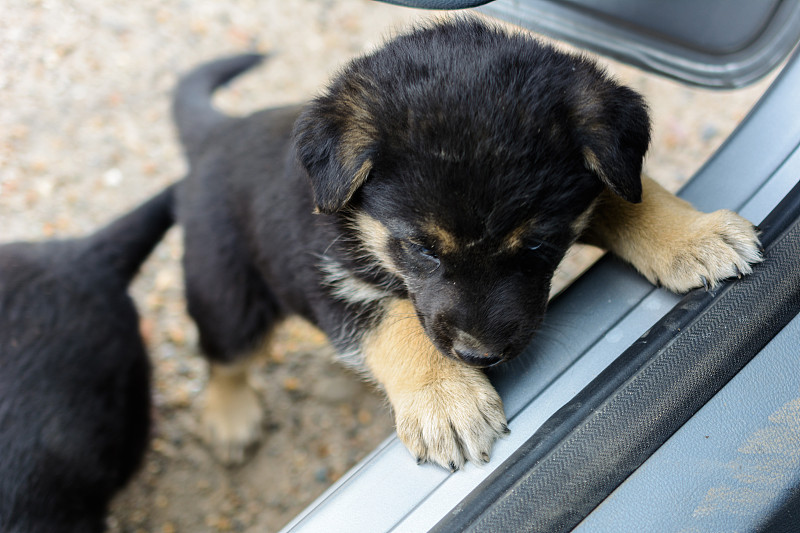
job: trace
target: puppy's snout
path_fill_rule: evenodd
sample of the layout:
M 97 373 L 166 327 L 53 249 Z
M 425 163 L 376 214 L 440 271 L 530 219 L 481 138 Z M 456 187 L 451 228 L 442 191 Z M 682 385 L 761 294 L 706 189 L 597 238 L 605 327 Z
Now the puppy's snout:
M 462 331 L 458 331 L 453 341 L 452 348 L 454 355 L 463 362 L 472 366 L 487 367 L 499 363 L 503 358 L 502 353 L 488 347 L 471 335 Z

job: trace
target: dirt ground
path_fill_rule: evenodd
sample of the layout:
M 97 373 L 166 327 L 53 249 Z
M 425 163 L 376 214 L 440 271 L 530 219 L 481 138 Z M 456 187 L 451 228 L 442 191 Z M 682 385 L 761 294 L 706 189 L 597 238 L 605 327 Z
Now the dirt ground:
M 368 50 L 413 21 L 436 14 L 361 0 L 139 0 L 135 2 L 108 2 L 104 0 L 11 0 L 4 3 L 0 20 L 0 241 L 84 234 L 135 205 L 182 175 L 185 169 L 169 118 L 169 99 L 177 75 L 203 60 L 252 48 L 272 53 L 269 62 L 220 93 L 217 104 L 232 114 L 304 100 L 313 95 L 345 60 Z M 154 364 L 154 436 L 140 475 L 115 501 L 108 525 L 111 532 L 135 532 L 276 531 L 392 432 L 392 419 L 380 396 L 334 362 L 334 355 L 319 333 L 294 320 L 281 329 L 270 354 L 253 376 L 267 413 L 263 442 L 245 466 L 227 469 L 217 462 L 198 436 L 195 399 L 203 388 L 206 368 L 197 353 L 196 332 L 184 309 L 180 267 L 180 228 L 174 228 L 156 250 L 132 288 L 142 317 L 142 327 Z M 654 121 L 653 147 L 646 163 L 647 172 L 673 190 L 683 183 L 721 143 L 768 85 L 766 80 L 742 91 L 716 92 L 694 89 L 608 61 L 610 71 L 643 93 L 650 103 Z M 568 258 L 558 282 L 563 283 L 587 262 L 582 252 Z

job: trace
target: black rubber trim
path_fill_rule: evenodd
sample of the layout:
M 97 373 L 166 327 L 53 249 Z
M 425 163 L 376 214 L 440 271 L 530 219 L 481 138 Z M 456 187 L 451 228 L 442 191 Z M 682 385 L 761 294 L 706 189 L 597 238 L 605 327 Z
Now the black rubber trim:
M 800 522 L 800 487 L 797 486 L 791 489 L 790 494 L 786 501 L 782 503 L 772 516 L 767 519 L 764 524 L 759 525 L 758 529 L 759 533 L 797 533 Z
M 761 224 L 766 259 L 748 277 L 723 283 L 715 291 L 692 291 L 561 410 L 555 413 L 536 433 L 433 528 L 433 532 L 476 531 L 540 531 L 548 533 L 571 530 L 713 396 L 800 311 L 800 187 L 799 183 Z

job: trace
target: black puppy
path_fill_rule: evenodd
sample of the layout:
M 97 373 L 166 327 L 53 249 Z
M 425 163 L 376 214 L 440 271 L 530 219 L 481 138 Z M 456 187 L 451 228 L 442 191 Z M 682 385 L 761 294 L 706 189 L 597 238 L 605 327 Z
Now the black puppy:
M 172 208 L 172 187 L 88 238 L 32 243 L 13 243 L 0 246 L 0 531 L 6 533 L 103 532 L 108 504 L 115 491 L 123 486 L 137 469 L 148 442 L 150 423 L 150 366 L 140 334 L 138 315 L 126 290 L 131 279 L 173 221 Z
M 175 99 L 175 120 L 190 163 L 190 175 L 178 192 L 178 217 L 185 230 L 185 269 L 189 310 L 198 324 L 202 346 L 212 362 L 205 409 L 208 434 L 226 460 L 241 460 L 243 448 L 257 436 L 260 414 L 254 393 L 247 387 L 244 360 L 259 348 L 278 319 L 290 313 L 300 314 L 324 330 L 346 361 L 382 386 L 394 410 L 398 435 L 416 457 L 456 470 L 467 460 L 487 462 L 494 440 L 508 430 L 500 398 L 480 368 L 516 357 L 531 340 L 545 312 L 552 274 L 570 245 L 580 239 L 602 245 L 630 262 L 652 281 L 680 292 L 748 271 L 760 259 L 756 234 L 751 224 L 728 210 L 703 215 L 640 174 L 649 139 L 649 118 L 641 96 L 611 80 L 588 59 L 564 54 L 521 34 L 513 35 L 471 18 L 423 26 L 348 64 L 311 105 L 266 110 L 241 119 L 225 117 L 210 106 L 212 90 L 259 61 L 259 56 L 240 56 L 202 66 L 181 81 Z

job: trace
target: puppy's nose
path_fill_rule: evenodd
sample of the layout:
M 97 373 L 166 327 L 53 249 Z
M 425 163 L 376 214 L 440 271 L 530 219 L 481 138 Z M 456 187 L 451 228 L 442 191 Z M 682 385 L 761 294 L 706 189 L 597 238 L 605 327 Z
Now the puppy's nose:
M 494 365 L 502 360 L 502 354 L 495 352 L 487 347 L 477 339 L 471 335 L 462 331 L 458 331 L 453 341 L 452 349 L 457 358 L 469 365 L 483 367 Z

